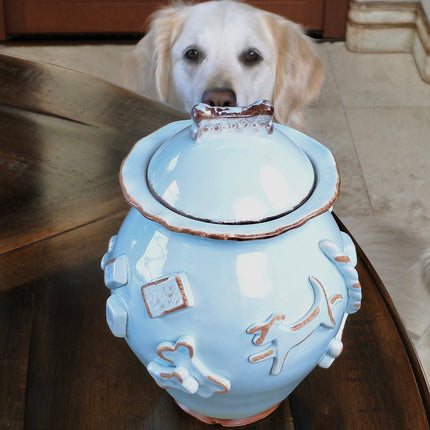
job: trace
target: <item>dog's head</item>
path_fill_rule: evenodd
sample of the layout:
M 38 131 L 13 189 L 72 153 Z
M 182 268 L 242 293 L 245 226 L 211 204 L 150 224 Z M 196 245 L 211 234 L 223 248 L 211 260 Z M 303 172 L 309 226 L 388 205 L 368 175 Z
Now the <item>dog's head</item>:
M 139 43 L 127 59 L 125 65 L 125 85 L 135 90 L 188 111 L 199 102 L 223 106 L 244 106 L 261 99 L 271 100 L 275 107 L 276 120 L 283 123 L 297 122 L 301 113 L 301 108 L 318 94 L 323 80 L 322 62 L 314 52 L 312 45 L 299 26 L 277 15 L 257 9 L 244 3 L 232 1 L 210 1 L 193 5 L 180 3 L 161 9 L 153 15 L 149 32 Z

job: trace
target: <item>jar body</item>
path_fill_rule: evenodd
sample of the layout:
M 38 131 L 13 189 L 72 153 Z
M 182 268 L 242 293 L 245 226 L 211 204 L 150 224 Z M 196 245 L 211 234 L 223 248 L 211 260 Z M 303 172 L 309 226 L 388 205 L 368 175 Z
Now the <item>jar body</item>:
M 330 211 L 309 220 L 303 225 L 271 238 L 239 241 L 214 239 L 172 231 L 144 217 L 135 209 L 131 209 L 116 237 L 112 238 L 109 249 L 102 263 L 105 273 L 105 281 L 112 293 L 107 302 L 107 320 L 114 334 L 123 337 L 160 386 L 166 389 L 181 406 L 196 416 L 214 418 L 213 422 L 241 420 L 248 417 L 259 417 L 285 399 L 312 369 L 319 364 L 329 365 L 340 350 L 334 352 L 333 339 L 339 344 L 343 321 L 351 304 L 351 292 L 357 285 L 339 264 L 354 272 L 355 251 L 349 237 L 340 231 Z M 327 251 L 324 244 L 336 250 L 337 258 Z

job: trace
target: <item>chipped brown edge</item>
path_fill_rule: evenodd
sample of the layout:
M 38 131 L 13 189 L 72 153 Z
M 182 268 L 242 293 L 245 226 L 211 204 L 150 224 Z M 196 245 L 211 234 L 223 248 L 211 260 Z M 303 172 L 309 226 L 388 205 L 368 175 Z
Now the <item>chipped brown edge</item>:
M 245 331 L 250 334 L 255 334 L 259 331 L 261 331 L 261 333 L 257 340 L 254 342 L 258 345 L 259 345 L 263 344 L 266 337 L 268 333 L 272 327 L 276 322 L 281 320 L 285 320 L 286 316 L 285 314 L 274 314 L 268 323 L 249 328 Z
M 121 165 L 119 180 L 122 192 L 126 200 L 130 205 L 138 210 L 144 217 L 161 225 L 167 229 L 174 232 L 188 234 L 201 237 L 219 240 L 238 240 L 236 241 L 248 240 L 265 239 L 277 236 L 293 229 L 300 227 L 313 218 L 328 211 L 338 197 L 340 192 L 340 184 L 341 182 L 337 164 L 335 164 L 337 173 L 337 179 L 335 191 L 333 195 L 325 205 L 294 223 L 284 226 L 272 231 L 252 234 L 234 234 L 210 233 L 200 230 L 194 230 L 190 228 L 173 226 L 160 217 L 151 214 L 143 209 L 142 206 L 129 195 L 123 182 L 122 168 L 126 160 L 125 158 Z
M 238 112 L 233 111 L 228 107 L 211 106 L 203 103 L 196 105 L 192 108 L 191 116 L 197 125 L 204 120 L 222 118 L 246 118 L 258 116 L 266 116 L 273 117 L 274 113 L 274 106 L 268 100 L 262 100 L 260 101 L 244 107 Z M 203 106 L 205 110 L 202 109 Z
M 164 356 L 164 352 L 173 352 L 177 351 L 180 346 L 183 346 L 189 350 L 189 355 L 190 359 L 193 359 L 194 355 L 194 347 L 191 345 L 185 342 L 181 341 L 176 343 L 175 344 L 173 348 L 167 345 L 159 346 L 156 351 L 159 357 L 164 360 L 174 364 L 174 362 Z
M 230 389 L 227 385 L 217 378 L 211 375 L 207 375 L 207 379 L 216 384 L 220 386 L 223 389 L 220 391 L 215 391 L 215 393 L 222 394 L 224 394 L 230 391 Z

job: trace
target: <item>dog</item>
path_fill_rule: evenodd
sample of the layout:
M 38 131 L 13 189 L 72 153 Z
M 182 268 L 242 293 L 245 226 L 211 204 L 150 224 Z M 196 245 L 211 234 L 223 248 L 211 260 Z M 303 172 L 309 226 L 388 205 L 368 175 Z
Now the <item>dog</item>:
M 124 83 L 126 87 L 189 112 L 195 104 L 202 102 L 214 106 L 245 106 L 262 99 L 270 100 L 274 106 L 276 122 L 291 125 L 299 125 L 303 122 L 304 107 L 319 94 L 324 78 L 322 61 L 315 52 L 313 44 L 298 25 L 273 13 L 267 12 L 238 1 L 209 1 L 204 3 L 190 4 L 177 2 L 156 12 L 152 17 L 149 31 L 124 61 Z
M 320 92 L 324 76 L 322 62 L 314 50 L 313 44 L 299 25 L 272 13 L 261 10 L 239 1 L 224 0 L 192 4 L 177 2 L 161 9 L 153 15 L 149 31 L 124 61 L 124 83 L 126 87 L 189 112 L 194 105 L 201 102 L 214 106 L 245 106 L 261 99 L 271 100 L 275 108 L 275 118 L 277 122 L 298 127 L 303 123 L 304 109 Z M 357 218 L 344 220 L 348 228 L 366 252 L 384 282 L 390 285 L 390 291 L 395 299 L 400 300 L 405 297 L 404 286 L 410 284 L 409 272 L 416 270 L 421 265 L 421 278 L 430 290 L 430 250 L 424 241 L 410 235 L 406 231 L 379 223 L 374 218 Z M 409 319 L 414 318 L 414 304 L 405 303 Z

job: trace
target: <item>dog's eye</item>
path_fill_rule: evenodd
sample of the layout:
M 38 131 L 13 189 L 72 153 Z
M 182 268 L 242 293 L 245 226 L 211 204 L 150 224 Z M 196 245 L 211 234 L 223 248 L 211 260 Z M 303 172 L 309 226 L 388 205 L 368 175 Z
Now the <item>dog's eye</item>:
M 184 55 L 187 60 L 195 62 L 200 60 L 200 54 L 198 50 L 194 48 L 190 48 L 185 51 Z
M 252 65 L 257 64 L 262 61 L 263 58 L 261 56 L 256 49 L 249 49 L 249 50 L 243 53 L 242 56 L 242 62 L 246 65 Z

